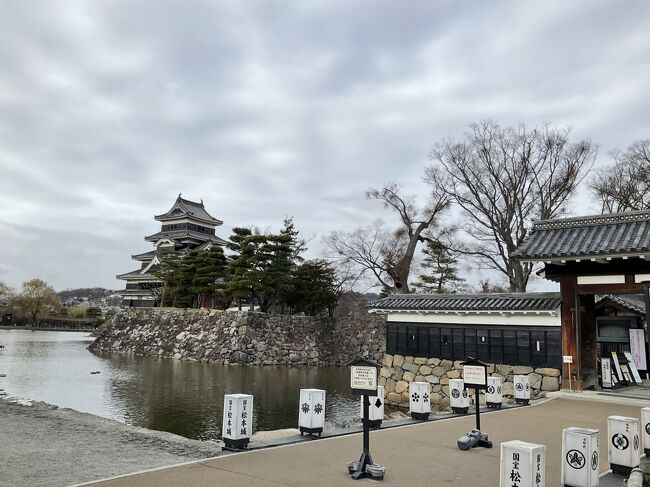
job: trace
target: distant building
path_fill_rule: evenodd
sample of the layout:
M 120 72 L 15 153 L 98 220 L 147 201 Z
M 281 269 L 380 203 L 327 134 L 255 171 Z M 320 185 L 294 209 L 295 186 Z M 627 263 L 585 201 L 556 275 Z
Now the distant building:
M 184 199 L 179 195 L 171 209 L 163 214 L 155 216 L 155 220 L 162 222 L 160 231 L 152 235 L 145 237 L 146 241 L 153 243 L 155 250 L 131 256 L 135 260 L 140 262 L 140 268 L 124 274 L 116 275 L 118 279 L 126 281 L 126 288 L 118 293 L 122 296 L 121 305 L 129 307 L 155 307 L 158 294 L 156 290 L 162 286 L 162 281 L 153 274 L 152 270 L 160 263 L 159 254 L 161 249 L 172 248 L 177 252 L 184 254 L 194 249 L 207 250 L 213 245 L 224 245 L 226 241 L 215 235 L 215 227 L 220 226 L 223 222 L 213 217 L 205 210 L 203 202 L 198 203 Z

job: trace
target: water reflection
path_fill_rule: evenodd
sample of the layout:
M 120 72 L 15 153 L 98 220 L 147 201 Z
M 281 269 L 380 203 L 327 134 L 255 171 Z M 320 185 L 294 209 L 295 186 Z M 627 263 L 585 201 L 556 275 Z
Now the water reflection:
M 357 399 L 350 394 L 347 368 L 338 367 L 304 368 L 223 366 L 106 352 L 92 353 L 85 349 L 92 338 L 80 333 L 12 331 L 0 330 L 0 341 L 6 348 L 0 352 L 0 372 L 7 372 L 7 377 L 0 385 L 14 396 L 45 401 L 122 421 L 142 427 L 173 432 L 190 438 L 205 439 L 219 439 L 224 394 L 237 392 L 253 394 L 255 403 L 254 431 L 293 427 L 297 425 L 299 388 L 308 387 L 327 389 L 327 417 L 329 421 L 348 419 L 359 413 Z M 91 375 L 96 370 L 102 374 Z

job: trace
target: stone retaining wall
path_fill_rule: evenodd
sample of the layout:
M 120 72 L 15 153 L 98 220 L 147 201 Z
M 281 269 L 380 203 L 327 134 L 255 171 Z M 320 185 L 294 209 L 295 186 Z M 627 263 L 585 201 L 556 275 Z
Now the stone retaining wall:
M 353 358 L 360 356 L 380 361 L 385 351 L 385 317 L 370 315 L 363 309 L 332 318 L 322 317 L 275 315 L 247 311 L 235 312 L 225 312 L 214 310 L 191 310 L 147 308 L 123 310 L 105 327 L 89 348 L 95 350 L 130 352 L 145 355 L 228 364 L 277 365 L 299 365 L 344 364 Z
M 409 402 L 408 384 L 413 381 L 420 382 L 429 382 L 431 386 L 431 403 L 433 408 L 446 409 L 449 405 L 449 379 L 462 378 L 462 366 L 460 361 L 452 361 L 443 359 L 384 354 L 383 361 L 383 366 L 380 372 L 379 384 L 385 386 L 386 404 L 408 406 Z M 503 377 L 503 397 L 512 397 L 514 393 L 513 375 L 528 375 L 531 388 L 531 399 L 545 396 L 546 392 L 559 390 L 561 383 L 561 370 L 553 368 L 535 368 L 524 366 L 513 366 L 501 364 L 489 364 L 488 369 L 489 376 Z M 470 395 L 473 404 L 473 390 L 469 390 Z

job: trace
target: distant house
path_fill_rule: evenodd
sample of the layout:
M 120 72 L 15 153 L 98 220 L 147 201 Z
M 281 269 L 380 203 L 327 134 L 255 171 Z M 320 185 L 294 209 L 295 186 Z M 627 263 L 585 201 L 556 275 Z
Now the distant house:
M 140 262 L 140 268 L 123 274 L 117 275 L 117 279 L 126 281 L 126 288 L 118 293 L 122 296 L 121 305 L 129 307 L 151 307 L 156 305 L 157 291 L 162 285 L 162 281 L 154 275 L 153 271 L 160 262 L 159 257 L 161 249 L 171 249 L 184 255 L 191 250 L 207 250 L 213 245 L 223 245 L 227 242 L 215 234 L 215 227 L 222 225 L 222 221 L 211 216 L 204 207 L 203 201 L 197 203 L 183 198 L 179 195 L 172 207 L 166 213 L 155 216 L 155 220 L 162 222 L 161 230 L 155 234 L 145 237 L 146 241 L 151 242 L 154 246 L 154 250 L 132 256 L 133 260 Z
M 496 294 L 473 294 L 393 295 L 371 302 L 368 307 L 370 312 L 387 315 L 386 340 L 387 354 L 457 360 L 463 360 L 471 356 L 491 363 L 540 367 L 560 368 L 562 363 L 561 344 L 560 293 L 500 293 Z

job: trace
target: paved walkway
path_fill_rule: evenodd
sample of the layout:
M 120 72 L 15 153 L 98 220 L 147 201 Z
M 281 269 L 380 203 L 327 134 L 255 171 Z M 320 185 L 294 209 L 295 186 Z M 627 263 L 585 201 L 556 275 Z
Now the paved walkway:
M 388 467 L 383 485 L 465 487 L 470 485 L 499 486 L 499 443 L 514 439 L 539 443 L 547 445 L 547 487 L 560 487 L 561 449 L 561 432 L 563 428 L 573 426 L 599 429 L 601 433 L 601 471 L 607 471 L 606 418 L 614 414 L 639 417 L 639 405 L 584 401 L 560 397 L 529 407 L 482 415 L 482 427 L 496 446 L 492 449 L 477 449 L 463 452 L 456 449 L 456 440 L 474 426 L 474 416 L 371 432 L 371 452 L 375 461 Z M 94 483 L 93 487 L 195 487 L 326 486 L 353 485 L 345 469 L 346 462 L 358 458 L 361 450 L 361 435 L 352 435 L 294 445 L 225 456 L 210 460 Z

